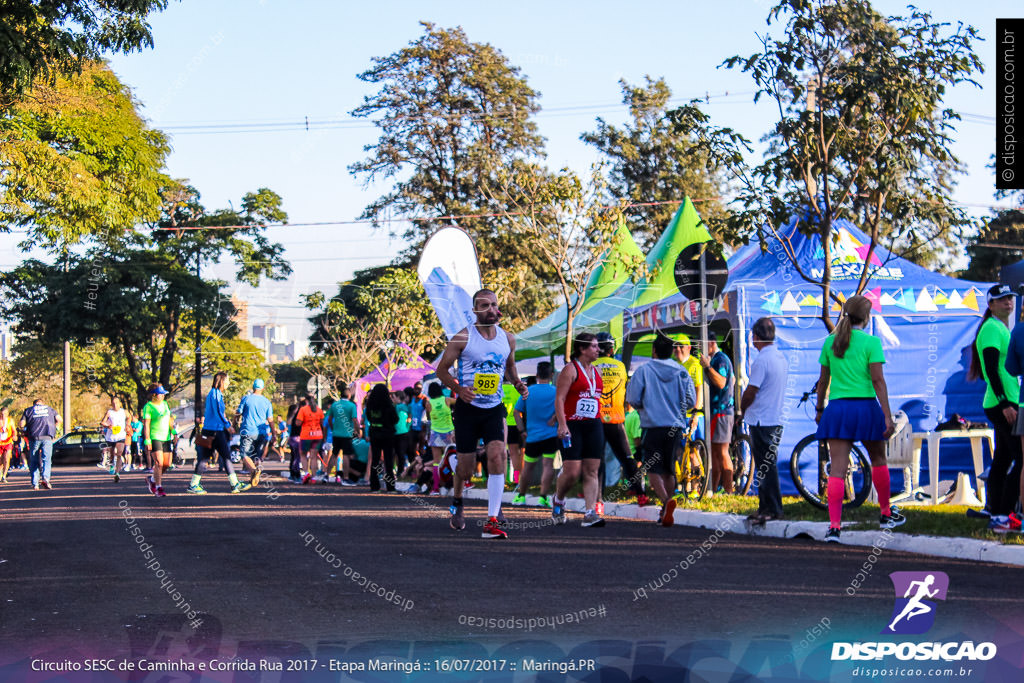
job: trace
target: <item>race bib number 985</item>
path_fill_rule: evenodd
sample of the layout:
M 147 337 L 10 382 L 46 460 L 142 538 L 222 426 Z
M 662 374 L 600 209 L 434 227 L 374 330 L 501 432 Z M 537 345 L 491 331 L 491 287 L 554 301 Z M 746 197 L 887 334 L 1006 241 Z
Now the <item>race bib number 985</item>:
M 500 386 L 500 376 L 496 373 L 474 373 L 473 391 L 478 394 L 493 394 L 497 392 Z

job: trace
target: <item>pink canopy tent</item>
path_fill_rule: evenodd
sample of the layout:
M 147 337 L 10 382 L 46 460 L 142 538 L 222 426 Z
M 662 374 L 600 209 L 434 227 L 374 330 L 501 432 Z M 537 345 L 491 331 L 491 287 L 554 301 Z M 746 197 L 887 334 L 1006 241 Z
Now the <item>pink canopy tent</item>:
M 355 381 L 355 395 L 354 400 L 360 413 L 364 398 L 376 384 L 385 384 L 390 391 L 397 391 L 413 386 L 417 381 L 422 381 L 423 377 L 435 371 L 435 367 L 417 354 L 406 344 L 398 342 L 395 347 L 388 351 L 390 357 L 382 363 L 372 372 Z

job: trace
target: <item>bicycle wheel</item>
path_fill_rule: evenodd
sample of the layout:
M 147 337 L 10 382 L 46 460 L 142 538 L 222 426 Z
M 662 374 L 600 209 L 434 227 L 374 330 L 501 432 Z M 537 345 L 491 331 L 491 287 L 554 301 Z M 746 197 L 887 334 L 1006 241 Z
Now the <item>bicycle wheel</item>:
M 685 441 L 683 446 L 676 449 L 674 468 L 676 474 L 677 484 L 676 493 L 685 496 L 687 500 L 701 500 L 706 492 L 710 483 L 710 458 L 704 442 L 700 440 Z
M 734 493 L 738 495 L 748 495 L 753 482 L 753 470 L 752 443 L 750 437 L 744 433 L 735 436 L 729 448 L 729 453 L 733 468 L 733 485 Z
M 793 450 L 790 462 L 790 471 L 794 483 L 803 498 L 819 509 L 827 510 L 827 484 L 830 462 L 821 467 L 819 461 L 819 444 L 815 435 L 811 434 L 802 439 Z M 843 508 L 850 509 L 858 507 L 867 499 L 872 486 L 870 462 L 858 446 L 854 444 L 850 457 L 850 464 L 845 476 L 845 488 Z

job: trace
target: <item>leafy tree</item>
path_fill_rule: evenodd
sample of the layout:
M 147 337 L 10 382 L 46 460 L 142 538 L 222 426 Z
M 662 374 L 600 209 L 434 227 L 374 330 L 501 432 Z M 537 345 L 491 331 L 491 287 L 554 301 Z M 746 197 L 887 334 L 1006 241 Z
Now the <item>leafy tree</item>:
M 999 281 L 1001 268 L 1019 262 L 1024 256 L 1024 212 L 1017 210 L 1000 211 L 967 245 L 966 251 L 970 260 L 968 268 L 962 272 L 961 277 L 979 281 Z
M 235 337 L 234 308 L 221 292 L 224 282 L 204 280 L 194 272 L 195 265 L 233 257 L 237 264 L 237 279 L 256 284 L 264 277 L 283 280 L 292 270 L 280 257 L 282 245 L 267 242 L 261 228 L 268 221 L 285 219 L 278 196 L 265 188 L 242 199 L 242 211 L 206 211 L 198 202 L 198 192 L 180 182 L 166 189 L 164 216 L 151 233 L 138 232 L 99 244 L 84 254 L 69 256 L 67 268 L 30 260 L 0 278 L 0 287 L 10 302 L 8 310 L 23 334 L 32 335 L 51 348 L 68 339 L 83 347 L 103 340 L 113 347 L 125 367 L 140 404 L 144 403 L 148 384 L 158 381 L 173 392 L 191 382 L 193 365 L 192 346 L 182 341 L 195 328 L 194 312 L 198 312 L 206 346 L 216 353 L 221 337 Z M 221 230 L 183 230 L 183 217 L 189 218 L 189 226 L 234 226 Z
M 669 118 L 667 106 L 672 94 L 664 79 L 646 76 L 643 86 L 633 85 L 624 80 L 619 81 L 623 96 L 623 103 L 628 106 L 631 119 L 621 129 L 598 118 L 596 130 L 580 135 L 583 141 L 599 150 L 610 161 L 609 194 L 614 201 L 624 200 L 637 205 L 628 209 L 635 237 L 642 250 L 646 252 L 658 239 L 678 208 L 678 204 L 657 204 L 657 202 L 677 202 L 689 197 L 694 200 L 706 199 L 698 207 L 702 217 L 722 222 L 728 214 L 721 200 L 727 189 L 720 169 L 714 166 L 688 135 L 680 135 Z M 730 242 L 735 236 L 723 235 Z
M 55 78 L 52 83 L 38 83 L 31 91 L 5 108 L 0 105 L 0 232 L 24 227 L 29 233 L 22 246 L 64 247 L 86 236 L 114 238 L 141 222 L 156 220 L 159 215 L 163 165 L 170 148 L 164 134 L 147 127 L 130 92 L 105 64 L 87 63 L 79 76 Z
M 129 52 L 153 45 L 150 27 L 145 20 L 152 11 L 166 9 L 167 0 L 1 0 L 0 13 L 3 17 L 3 29 L 0 33 L 0 93 L 18 93 L 29 87 L 41 76 L 51 80 L 60 75 L 69 75 L 80 71 L 84 62 L 98 60 L 104 52 Z
M 368 184 L 391 180 L 392 189 L 365 209 L 361 217 L 381 221 L 392 216 L 422 219 L 413 221 L 402 236 L 415 242 L 414 253 L 437 228 L 457 223 L 476 239 L 484 266 L 510 266 L 519 251 L 503 237 L 500 221 L 473 219 L 428 220 L 432 217 L 490 212 L 480 186 L 500 168 L 516 160 L 539 158 L 543 142 L 531 117 L 539 110 L 536 93 L 517 69 L 492 45 L 470 42 L 462 28 L 444 29 L 423 21 L 425 34 L 397 52 L 373 59 L 372 67 L 359 75 L 360 80 L 380 87 L 351 115 L 373 119 L 381 134 L 377 141 L 364 149 L 370 156 L 348 168 Z
M 737 201 L 742 209 L 724 221 L 739 233 L 777 234 L 776 228 L 793 217 L 802 233 L 820 235 L 827 264 L 832 262 L 832 223 L 843 217 L 860 226 L 870 237 L 867 265 L 880 241 L 898 248 L 933 244 L 962 230 L 970 222 L 964 211 L 951 202 L 951 183 L 961 165 L 950 149 L 957 113 L 941 105 L 948 88 L 971 80 L 983 68 L 972 46 L 978 35 L 973 27 L 935 22 L 929 14 L 910 7 L 906 16 L 883 17 L 865 0 L 783 0 L 769 12 L 769 25 L 782 24 L 782 38 L 762 37 L 763 50 L 753 56 L 728 58 L 724 65 L 750 73 L 756 87 L 755 102 L 764 96 L 774 103 L 779 118 L 765 137 L 769 148 L 762 163 L 750 169 L 743 160 L 750 144 L 732 129 L 715 127 L 694 102 L 671 112 L 680 134 L 694 135 L 712 162 L 724 165 L 739 183 Z M 826 267 L 820 279 L 802 270 L 791 252 L 789 256 L 803 279 L 823 289 L 821 320 L 831 330 L 831 270 Z M 865 288 L 870 269 L 865 265 L 860 276 L 858 292 Z
M 326 375 L 338 390 L 369 371 L 394 354 L 397 342 L 405 343 L 416 355 L 436 355 L 444 347 L 444 339 L 440 324 L 415 271 L 411 268 L 383 267 L 359 271 L 353 280 L 341 285 L 338 295 L 329 299 L 321 291 L 305 297 L 306 308 L 315 313 L 311 319 L 315 331 L 310 338 L 313 355 L 310 362 L 317 373 Z
M 519 165 L 499 176 L 498 184 L 488 190 L 490 196 L 509 208 L 514 234 L 526 250 L 534 250 L 554 272 L 554 288 L 567 309 L 565 357 L 568 363 L 572 340 L 575 334 L 574 322 L 584 305 L 587 284 L 604 259 L 605 254 L 617 244 L 619 226 L 625 220 L 620 206 L 608 208 L 605 204 L 607 193 L 600 166 L 594 166 L 586 183 L 566 168 L 552 177 L 525 165 Z M 635 263 L 625 265 L 638 276 L 643 274 L 643 262 L 639 257 Z

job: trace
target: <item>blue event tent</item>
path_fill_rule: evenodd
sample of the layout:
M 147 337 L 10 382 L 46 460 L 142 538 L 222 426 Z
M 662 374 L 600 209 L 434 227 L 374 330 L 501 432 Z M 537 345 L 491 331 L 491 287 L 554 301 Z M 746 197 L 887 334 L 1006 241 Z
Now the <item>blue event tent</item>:
M 985 421 L 981 406 L 984 382 L 966 383 L 969 348 L 986 305 L 985 293 L 992 284 L 959 280 L 929 271 L 877 246 L 870 260 L 868 285 L 863 294 L 873 301 L 873 315 L 868 331 L 881 338 L 886 357 L 885 372 L 892 410 L 905 410 L 916 432 L 930 429 L 954 412 L 972 420 Z M 800 439 L 814 431 L 813 402 L 798 406 L 799 397 L 814 385 L 819 373 L 818 355 L 827 332 L 820 318 L 822 289 L 804 280 L 789 255 L 810 278 L 820 279 L 825 264 L 819 237 L 800 234 L 793 222 L 766 238 L 764 251 L 756 240 L 727 259 L 730 273 L 725 292 L 711 304 L 711 329 L 732 335 L 733 358 L 743 379 L 754 349 L 748 331 L 759 317 L 771 315 L 777 327 L 777 344 L 791 361 L 784 409 L 786 426 L 779 452 L 780 474 L 784 493 L 796 492 L 788 473 L 789 454 Z M 623 323 L 628 345 L 653 330 L 697 332 L 698 304 L 677 293 L 656 302 L 626 309 Z M 843 300 L 856 292 L 870 238 L 847 221 L 837 221 L 832 233 L 831 288 Z M 955 479 L 955 472 L 972 470 L 966 441 L 943 444 L 940 480 Z M 927 471 L 927 458 L 922 454 L 922 468 Z M 840 306 L 832 305 L 834 320 Z

